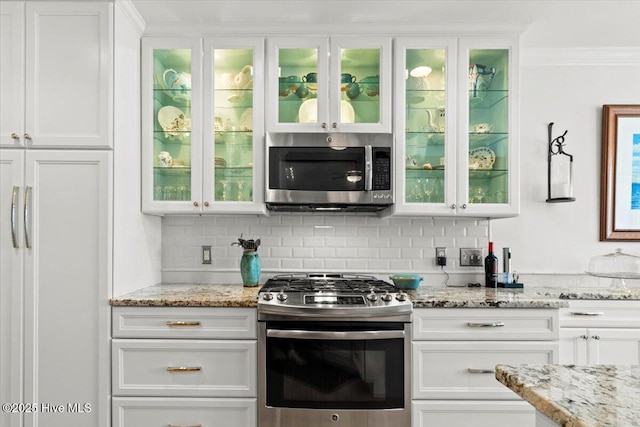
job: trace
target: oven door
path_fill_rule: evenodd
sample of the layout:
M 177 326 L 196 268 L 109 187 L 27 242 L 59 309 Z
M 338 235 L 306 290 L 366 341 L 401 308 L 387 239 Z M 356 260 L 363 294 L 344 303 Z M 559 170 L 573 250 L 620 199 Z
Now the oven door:
M 369 322 L 261 322 L 260 337 L 260 427 L 317 426 L 408 426 L 410 421 L 409 356 L 410 324 Z

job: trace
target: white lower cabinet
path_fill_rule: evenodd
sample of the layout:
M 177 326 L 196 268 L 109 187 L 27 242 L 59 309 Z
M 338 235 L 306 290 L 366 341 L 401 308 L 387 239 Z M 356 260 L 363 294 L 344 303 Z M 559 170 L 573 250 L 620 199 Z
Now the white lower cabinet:
M 593 365 L 598 364 L 615 364 L 636 365 L 640 364 L 640 301 L 572 301 L 569 308 L 561 309 L 560 352 L 560 363 L 567 364 Z
M 113 307 L 112 371 L 112 409 L 113 427 L 180 426 L 203 426 L 248 427 L 257 425 L 257 342 L 255 309 L 229 308 L 203 308 Z
M 466 425 L 500 427 L 535 427 L 535 409 L 495 379 L 495 365 L 500 364 L 544 364 L 557 363 L 559 348 L 558 339 L 559 327 L 557 309 L 439 309 L 415 309 L 412 348 L 412 423 L 414 427 L 462 426 Z

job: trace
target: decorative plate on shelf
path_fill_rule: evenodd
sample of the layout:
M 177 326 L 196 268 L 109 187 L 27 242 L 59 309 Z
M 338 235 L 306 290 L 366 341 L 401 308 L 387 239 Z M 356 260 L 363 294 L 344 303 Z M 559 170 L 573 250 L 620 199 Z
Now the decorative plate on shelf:
M 496 155 L 490 148 L 486 147 L 477 147 L 479 148 L 472 149 L 469 153 L 469 169 L 478 169 L 487 170 L 492 169 L 496 159 Z
M 240 118 L 240 126 L 243 131 L 252 131 L 253 121 L 253 112 L 252 108 L 247 108 L 243 113 Z
M 158 121 L 164 131 L 170 136 L 177 136 L 181 135 L 181 132 L 189 132 L 191 129 L 191 124 L 190 120 L 182 110 L 173 106 L 164 106 L 158 110 Z

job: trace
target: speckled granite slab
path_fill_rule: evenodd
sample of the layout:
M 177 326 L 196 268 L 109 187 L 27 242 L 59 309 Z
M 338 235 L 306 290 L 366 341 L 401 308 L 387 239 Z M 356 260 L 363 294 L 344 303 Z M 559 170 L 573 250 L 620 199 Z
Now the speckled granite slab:
M 557 290 L 553 292 L 547 289 L 536 288 L 513 289 L 474 287 L 453 287 L 439 286 L 435 287 L 421 286 L 417 290 L 408 292 L 416 308 L 485 308 L 489 307 L 496 308 L 553 308 L 568 307 L 568 302 L 559 299 Z
M 482 287 L 471 288 L 467 287 L 428 286 L 422 285 L 416 291 L 407 291 L 416 308 L 438 307 L 443 308 L 480 308 L 484 307 L 505 308 L 555 308 L 568 307 L 568 299 L 627 300 L 640 300 L 640 288 L 634 288 L 627 292 L 622 292 L 604 288 L 565 289 L 533 287 L 521 289 L 490 289 Z M 200 306 L 223 307 L 256 307 L 259 287 L 246 288 L 239 284 L 158 284 L 114 298 L 109 302 L 115 306 Z
M 539 411 L 561 426 L 572 427 L 640 427 L 640 406 L 638 398 L 640 391 L 640 366 L 620 366 L 606 365 L 586 366 L 564 365 L 497 365 L 496 370 L 496 378 L 532 405 Z
M 259 287 L 244 287 L 240 284 L 229 285 L 213 284 L 161 284 L 141 289 L 109 300 L 112 306 L 159 306 L 194 307 L 256 307 Z

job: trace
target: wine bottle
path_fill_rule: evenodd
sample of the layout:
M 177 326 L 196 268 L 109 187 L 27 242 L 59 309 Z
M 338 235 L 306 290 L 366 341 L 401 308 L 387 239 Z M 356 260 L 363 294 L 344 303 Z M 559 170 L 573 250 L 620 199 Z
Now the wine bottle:
M 498 278 L 498 258 L 494 255 L 493 248 L 493 242 L 489 242 L 488 249 L 488 254 L 485 258 L 484 262 L 485 274 L 485 287 L 497 288 Z

